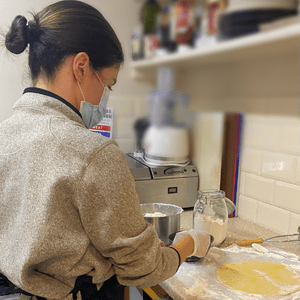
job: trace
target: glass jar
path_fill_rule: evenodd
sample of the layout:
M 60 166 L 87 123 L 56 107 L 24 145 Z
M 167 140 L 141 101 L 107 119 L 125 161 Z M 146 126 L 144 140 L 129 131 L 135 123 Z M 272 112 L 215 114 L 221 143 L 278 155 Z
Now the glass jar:
M 193 216 L 193 228 L 197 230 L 201 230 L 210 233 L 214 237 L 214 241 L 211 246 L 216 246 L 220 244 L 225 240 L 227 232 L 228 222 L 228 212 L 225 199 L 225 192 L 220 190 L 203 190 L 198 192 L 198 195 L 196 203 L 194 207 Z

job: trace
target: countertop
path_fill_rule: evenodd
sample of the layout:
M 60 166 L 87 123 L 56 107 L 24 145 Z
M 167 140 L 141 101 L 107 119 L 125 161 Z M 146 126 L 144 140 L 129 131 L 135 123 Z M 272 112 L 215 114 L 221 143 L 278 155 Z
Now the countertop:
M 227 236 L 225 240 L 222 244 L 217 247 L 224 248 L 228 246 L 228 241 L 234 241 L 251 238 L 251 239 L 258 238 L 262 238 L 264 239 L 275 236 L 278 236 L 279 234 L 272 231 L 256 224 L 242 219 L 238 217 L 233 218 L 228 218 L 228 225 Z M 274 246 L 285 251 L 293 253 L 300 257 L 300 242 L 273 243 L 265 242 L 264 245 L 272 244 Z M 193 209 L 188 209 L 183 212 L 181 216 L 181 230 L 187 230 L 193 228 Z
M 288 260 L 281 256 L 273 258 L 259 253 L 251 256 L 248 251 L 256 251 L 250 246 L 243 246 L 238 249 L 242 253 L 231 253 L 231 247 L 239 247 L 234 244 L 228 248 L 228 242 L 240 240 L 248 238 L 268 238 L 279 234 L 253 223 L 237 217 L 229 219 L 228 224 L 227 236 L 224 242 L 217 247 L 212 247 L 206 257 L 198 262 L 192 263 L 188 263 L 184 262 L 174 276 L 159 285 L 175 300 L 196 300 L 241 299 L 245 300 L 250 299 L 255 299 L 252 294 L 244 294 L 240 299 L 241 295 L 237 295 L 229 289 L 222 287 L 220 283 L 216 278 L 216 269 L 220 266 L 226 263 L 244 260 L 249 260 L 249 257 L 258 257 L 254 255 L 262 255 L 266 257 L 257 259 L 259 260 L 267 259 L 274 262 L 292 264 L 297 267 L 298 273 L 300 276 L 300 262 L 293 260 Z M 275 247 L 289 253 L 293 253 L 300 257 L 300 243 L 298 242 L 274 243 L 263 242 L 263 246 L 270 249 Z M 189 209 L 184 211 L 181 216 L 181 230 L 187 230 L 193 228 L 193 210 Z M 275 299 L 283 299 L 300 299 L 298 291 L 295 296 L 279 297 Z M 269 299 L 274 299 L 274 297 L 266 297 Z

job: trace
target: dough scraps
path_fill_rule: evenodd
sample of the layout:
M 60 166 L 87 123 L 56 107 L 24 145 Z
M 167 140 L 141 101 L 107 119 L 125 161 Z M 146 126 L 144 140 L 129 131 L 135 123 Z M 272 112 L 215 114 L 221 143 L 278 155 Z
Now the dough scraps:
M 267 296 L 283 296 L 291 294 L 300 290 L 300 277 L 297 273 L 290 269 L 288 269 L 286 265 L 265 261 L 258 261 L 252 260 L 250 261 L 244 261 L 236 263 L 225 264 L 217 269 L 217 275 L 222 284 L 232 289 L 252 294 L 255 294 Z

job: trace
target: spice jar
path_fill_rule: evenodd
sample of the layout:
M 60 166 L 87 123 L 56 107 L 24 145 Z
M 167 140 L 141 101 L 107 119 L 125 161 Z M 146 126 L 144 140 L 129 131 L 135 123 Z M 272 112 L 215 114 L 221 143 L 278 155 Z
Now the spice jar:
M 214 241 L 211 246 L 216 246 L 220 244 L 225 240 L 227 232 L 228 222 L 228 212 L 226 203 L 225 198 L 225 192 L 220 190 L 203 190 L 198 192 L 198 195 L 196 203 L 194 207 L 193 216 L 193 228 L 197 230 L 201 230 L 206 232 L 210 234 L 214 237 Z

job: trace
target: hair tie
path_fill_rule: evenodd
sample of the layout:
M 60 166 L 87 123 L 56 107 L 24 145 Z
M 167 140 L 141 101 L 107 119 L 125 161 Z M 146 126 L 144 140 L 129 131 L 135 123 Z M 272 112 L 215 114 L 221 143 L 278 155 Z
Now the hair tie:
M 37 21 L 36 19 L 28 22 L 27 29 L 29 43 L 30 45 L 38 41 L 40 36 L 39 24 L 38 26 Z

